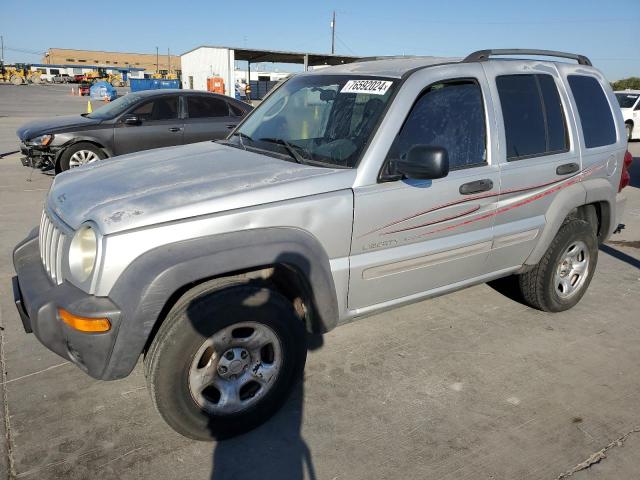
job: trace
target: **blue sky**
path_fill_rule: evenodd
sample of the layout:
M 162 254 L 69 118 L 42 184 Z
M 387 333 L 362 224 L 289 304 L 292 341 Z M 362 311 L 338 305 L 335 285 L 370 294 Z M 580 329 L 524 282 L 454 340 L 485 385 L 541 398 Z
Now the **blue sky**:
M 401 54 L 462 56 L 476 49 L 513 47 L 553 49 L 585 54 L 612 80 L 640 74 L 640 13 L 638 0 L 616 0 L 614 9 L 609 6 L 615 2 L 603 0 L 447 0 L 344 1 L 338 2 L 289 0 L 283 1 L 245 0 L 234 4 L 195 0 L 178 2 L 174 1 L 84 2 L 72 1 L 0 0 L 0 34 L 4 36 L 5 57 L 8 62 L 20 61 L 39 62 L 41 55 L 27 52 L 40 52 L 52 47 L 155 53 L 156 45 L 163 54 L 170 48 L 172 53 L 182 53 L 201 44 L 224 45 L 327 53 L 330 49 L 330 20 L 332 9 L 337 11 L 337 53 L 367 56 Z

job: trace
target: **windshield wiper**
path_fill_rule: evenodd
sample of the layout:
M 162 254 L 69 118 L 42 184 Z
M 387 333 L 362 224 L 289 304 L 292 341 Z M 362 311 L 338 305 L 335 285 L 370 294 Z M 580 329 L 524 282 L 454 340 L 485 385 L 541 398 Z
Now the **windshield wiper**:
M 250 141 L 254 141 L 250 136 L 242 132 L 238 131 L 235 132 L 231 134 L 232 138 L 234 136 L 238 136 L 240 141 L 240 143 L 243 149 L 246 150 L 246 146 L 244 145 L 243 138 L 245 138 L 249 140 Z
M 296 147 L 283 139 L 277 138 L 260 138 L 258 141 L 277 144 L 282 145 L 289 154 L 297 163 L 302 164 L 306 164 L 306 160 L 296 151 Z

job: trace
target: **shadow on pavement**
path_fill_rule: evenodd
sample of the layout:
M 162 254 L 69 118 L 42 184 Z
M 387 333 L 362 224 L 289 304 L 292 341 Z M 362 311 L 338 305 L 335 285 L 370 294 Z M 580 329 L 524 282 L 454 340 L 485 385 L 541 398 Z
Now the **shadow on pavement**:
M 640 260 L 637 259 L 608 245 L 603 244 L 602 246 L 601 244 L 599 250 L 622 261 L 636 268 L 640 269 Z
M 241 480 L 258 478 L 273 479 L 301 480 L 305 478 L 312 480 L 317 479 L 313 463 L 311 452 L 301 434 L 301 428 L 303 419 L 304 387 L 303 381 L 299 381 L 289 399 L 278 413 L 264 424 L 252 431 L 231 439 L 221 441 L 216 445 L 213 455 L 213 463 L 212 480 Z M 323 339 L 319 336 L 309 342 L 309 350 L 320 348 Z
M 230 283 L 228 293 L 231 299 L 229 305 L 221 307 L 223 325 L 232 325 L 238 322 L 261 322 L 276 328 L 288 321 L 301 323 L 291 328 L 290 337 L 283 331 L 280 338 L 283 346 L 288 342 L 288 350 L 283 351 L 283 366 L 278 375 L 286 375 L 280 384 L 274 379 L 270 399 L 266 396 L 262 405 L 282 401 L 283 405 L 270 419 L 262 414 L 259 405 L 255 412 L 249 407 L 245 417 L 224 427 L 225 419 L 212 417 L 209 421 L 209 428 L 213 438 L 217 439 L 213 453 L 211 480 L 240 480 L 253 478 L 300 480 L 307 478 L 314 480 L 316 476 L 309 447 L 302 437 L 301 430 L 303 418 L 304 392 L 303 375 L 306 352 L 319 349 L 323 344 L 323 335 L 313 335 L 308 333 L 295 313 L 289 317 L 277 308 L 278 298 L 270 300 L 271 292 L 278 291 L 284 292 L 292 279 L 276 275 L 274 279 L 267 280 L 260 278 Z M 312 265 L 297 253 L 288 252 L 279 255 L 273 263 L 286 270 L 295 265 L 309 278 L 313 278 L 311 274 Z M 210 402 L 216 403 L 222 395 L 216 382 L 211 382 L 211 386 L 204 389 Z M 209 322 L 193 322 L 197 331 L 205 338 L 215 335 Z M 252 430 L 234 437 L 233 430 L 245 431 L 242 425 L 246 419 L 248 425 L 259 425 Z M 260 349 L 260 362 L 252 369 L 256 372 L 263 359 L 269 358 L 269 350 L 265 350 L 264 358 Z M 226 372 L 233 367 L 216 367 L 218 374 Z M 250 380 L 240 388 L 239 396 L 247 385 L 258 383 Z M 286 398 L 283 393 L 293 387 Z M 246 330 L 252 327 L 241 327 L 237 330 Z M 259 292 L 266 292 L 266 298 Z M 288 358 L 290 363 L 285 367 Z

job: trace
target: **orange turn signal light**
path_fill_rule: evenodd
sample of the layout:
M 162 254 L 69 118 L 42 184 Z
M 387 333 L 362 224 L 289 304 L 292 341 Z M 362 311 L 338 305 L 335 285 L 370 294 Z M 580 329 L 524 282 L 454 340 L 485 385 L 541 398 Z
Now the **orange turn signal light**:
M 96 333 L 109 331 L 111 327 L 111 324 L 108 318 L 92 318 L 77 316 L 59 307 L 58 312 L 59 318 L 70 327 L 82 332 L 87 332 Z

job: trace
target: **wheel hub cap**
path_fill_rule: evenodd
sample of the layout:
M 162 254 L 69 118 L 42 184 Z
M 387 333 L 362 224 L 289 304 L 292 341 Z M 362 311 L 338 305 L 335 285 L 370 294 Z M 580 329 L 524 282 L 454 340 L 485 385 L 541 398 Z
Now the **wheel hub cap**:
M 70 158 L 69 163 L 69 168 L 74 168 L 79 166 L 97 161 L 99 158 L 97 154 L 90 150 L 79 150 L 73 154 Z
M 557 295 L 564 299 L 568 298 L 579 292 L 585 283 L 589 273 L 590 260 L 589 251 L 585 243 L 581 241 L 574 241 L 565 250 L 557 267 L 555 277 L 555 287 Z
M 240 322 L 224 328 L 205 340 L 194 356 L 188 373 L 188 386 L 193 399 L 202 409 L 216 415 L 237 413 L 256 403 L 268 393 L 277 380 L 283 361 L 282 349 L 279 338 L 271 328 L 263 324 L 255 322 Z

